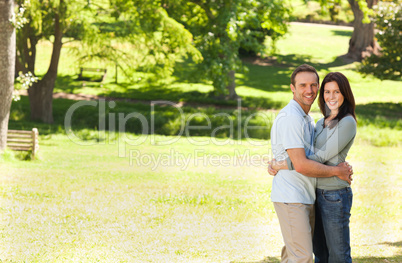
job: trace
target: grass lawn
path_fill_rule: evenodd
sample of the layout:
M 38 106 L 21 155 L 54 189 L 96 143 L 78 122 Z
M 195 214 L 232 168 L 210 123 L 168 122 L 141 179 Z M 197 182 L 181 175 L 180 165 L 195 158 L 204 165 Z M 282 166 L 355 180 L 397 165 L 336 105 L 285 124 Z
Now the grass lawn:
M 310 1 L 306 2 L 303 0 L 290 0 L 289 2 L 293 9 L 292 16 L 293 14 L 294 19 L 306 21 L 331 21 L 330 15 L 328 9 L 324 9 L 323 13 L 320 3 L 317 1 Z M 343 22 L 349 23 L 353 22 L 354 18 L 353 13 L 347 0 L 341 0 L 340 3 L 340 9 L 338 14 L 336 17 L 338 21 Z
M 135 135 L 136 123 L 127 123 L 130 133 L 97 133 L 99 113 L 95 106 L 76 112 L 73 131 L 80 139 L 70 139 L 65 131 L 64 122 L 66 111 L 76 102 L 60 99 L 54 101 L 55 125 L 29 122 L 29 105 L 25 96 L 21 101 L 13 103 L 10 120 L 10 128 L 26 129 L 39 126 L 40 146 L 38 159 L 34 161 L 21 161 L 21 157 L 8 150 L 0 161 L 1 238 L 0 247 L 0 262 L 261 262 L 279 262 L 282 241 L 278 221 L 270 201 L 271 177 L 267 175 L 265 161 L 271 158 L 269 137 L 261 137 L 261 131 L 255 137 L 264 139 L 240 140 L 228 139 L 227 134 L 218 139 L 208 136 L 172 137 L 180 123 L 174 110 L 166 107 L 156 108 L 154 116 L 160 127 L 159 135 Z M 240 120 L 243 125 L 245 118 L 257 112 L 272 113 L 290 101 L 289 76 L 294 67 L 306 61 L 318 68 L 321 79 L 328 71 L 341 71 L 349 78 L 357 101 L 358 136 L 347 158 L 354 168 L 353 190 L 354 194 L 351 223 L 351 243 L 354 262 L 402 262 L 402 226 L 400 221 L 402 209 L 402 197 L 401 104 L 400 81 L 380 81 L 371 77 L 363 78 L 356 72 L 357 63 L 348 64 L 338 57 L 346 53 L 351 30 L 302 25 L 291 25 L 289 35 L 278 42 L 278 55 L 267 60 L 270 64 L 246 62 L 250 71 L 237 74 L 237 91 L 243 98 L 244 106 L 259 108 L 259 112 L 245 110 L 241 118 L 234 109 L 196 108 L 182 108 L 185 114 L 203 113 L 207 116 L 222 113 L 229 115 L 226 121 Z M 75 81 L 78 66 L 68 56 L 67 47 L 62 53 L 60 73 L 55 92 L 81 93 L 146 100 L 167 100 L 222 104 L 227 103 L 211 100 L 206 94 L 212 90 L 210 83 L 200 80 L 184 81 L 185 77 L 194 75 L 194 68 L 186 62 L 176 65 L 179 69 L 172 78 L 158 83 L 150 83 L 146 74 L 138 73 L 136 84 L 122 77 L 114 84 L 113 67 L 108 68 L 108 78 L 104 84 Z M 107 112 L 106 124 L 112 119 L 110 113 L 141 113 L 150 118 L 150 106 L 116 101 L 116 107 Z M 44 43 L 41 47 L 38 67 L 43 74 L 48 62 L 49 47 Z M 320 115 L 315 104 L 313 114 L 318 119 Z M 206 124 L 201 120 L 194 118 L 196 124 Z
M 278 222 L 269 198 L 272 179 L 265 171 L 264 159 L 270 158 L 268 141 L 229 141 L 225 147 L 211 143 L 207 146 L 195 146 L 187 137 L 167 146 L 152 145 L 150 135 L 143 144 L 135 146 L 126 145 L 125 156 L 119 157 L 119 141 L 109 141 L 105 144 L 81 145 L 71 142 L 64 134 L 41 138 L 40 156 L 38 161 L 19 161 L 9 157 L 0 163 L 2 170 L 0 179 L 2 226 L 1 230 L 0 259 L 6 262 L 246 262 L 278 262 L 282 243 Z M 402 230 L 400 222 L 402 190 L 401 163 L 402 154 L 393 147 L 379 147 L 357 142 L 352 148 L 348 159 L 354 166 L 354 200 L 351 223 L 352 254 L 356 262 L 400 262 L 402 258 L 401 240 Z M 157 136 L 152 139 L 160 143 L 175 137 Z M 193 140 L 204 140 L 206 137 L 192 137 Z M 89 144 L 95 141 L 85 141 Z

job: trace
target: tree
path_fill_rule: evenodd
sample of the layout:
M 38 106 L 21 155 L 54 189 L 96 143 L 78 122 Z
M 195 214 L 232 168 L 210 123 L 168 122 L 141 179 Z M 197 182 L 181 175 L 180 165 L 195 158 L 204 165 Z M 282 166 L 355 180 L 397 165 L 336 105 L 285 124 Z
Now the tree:
M 370 56 L 372 54 L 379 54 L 379 46 L 377 42 L 374 37 L 374 23 L 372 22 L 365 16 L 368 12 L 367 8 L 372 9 L 374 5 L 378 4 L 378 0 L 366 0 L 366 2 L 359 0 L 348 0 L 353 12 L 355 20 L 354 19 L 353 26 L 354 30 L 353 31 L 352 36 L 349 42 L 349 47 L 348 51 L 347 56 L 355 60 L 360 61 L 366 57 Z
M 348 0 L 354 15 L 353 30 L 352 36 L 349 42 L 349 47 L 347 57 L 357 61 L 360 61 L 366 57 L 370 56 L 372 54 L 378 54 L 379 50 L 379 46 L 374 37 L 374 24 L 370 21 L 369 16 L 373 14 L 372 9 L 378 2 L 378 0 Z M 324 7 L 332 7 L 340 4 L 341 0 L 319 0 L 320 4 Z
M 262 0 L 194 0 L 188 1 L 166 0 L 162 0 L 161 4 L 167 11 L 170 16 L 184 25 L 194 36 L 194 42 L 204 59 L 202 64 L 200 64 L 201 71 L 213 82 L 215 96 L 221 97 L 225 96 L 230 99 L 234 99 L 238 97 L 235 90 L 235 72 L 242 68 L 242 64 L 239 58 L 239 49 L 241 45 L 249 51 L 255 51 L 255 53 L 263 54 L 265 49 L 264 40 L 266 36 L 270 36 L 275 44 L 276 39 L 287 32 L 287 27 L 286 23 L 289 19 L 289 10 L 283 6 L 282 1 Z
M 6 146 L 9 116 L 14 84 L 14 74 L 15 52 L 15 28 L 11 22 L 14 14 L 14 0 L 0 0 L 0 80 L 1 78 L 0 87 L 0 152 L 4 150 Z
M 162 8 L 160 1 L 142 0 L 110 0 L 110 5 L 111 15 L 114 19 L 114 22 L 106 21 L 101 22 L 98 33 L 105 36 L 96 39 L 103 42 L 96 45 L 99 49 L 94 52 L 88 52 L 91 56 L 95 56 L 103 60 L 108 61 L 119 66 L 128 77 L 134 71 L 142 71 L 155 73 L 160 78 L 167 77 L 173 73 L 175 63 L 182 57 L 186 57 L 189 55 L 197 62 L 201 61 L 202 57 L 199 51 L 193 46 L 193 35 L 180 24 L 169 16 L 165 9 Z M 109 42 L 112 38 L 114 42 L 123 43 L 128 46 L 127 51 L 120 50 L 115 44 Z
M 47 71 L 43 77 L 32 85 L 28 90 L 32 120 L 40 120 L 46 123 L 53 123 L 52 107 L 53 97 L 53 91 L 57 75 L 61 51 L 63 44 L 63 38 L 68 31 L 88 23 L 90 10 L 85 9 L 86 5 L 77 0 L 61 0 L 57 1 L 46 0 L 42 1 L 32 1 L 27 7 L 26 17 L 29 22 L 17 35 L 17 56 L 16 69 L 24 73 L 29 72 L 35 73 L 36 49 L 38 42 L 43 39 L 51 41 L 53 45 L 52 49 L 51 60 Z M 23 4 L 23 0 L 19 0 L 17 4 Z M 83 31 L 88 27 L 83 27 L 79 30 Z M 87 17 L 81 14 L 86 11 Z
M 29 22 L 17 35 L 17 55 L 16 70 L 21 71 L 24 73 L 29 72 L 35 73 L 36 50 L 38 42 L 43 39 L 51 40 L 53 45 L 52 49 L 51 60 L 47 71 L 42 78 L 31 86 L 28 90 L 32 120 L 40 120 L 47 123 L 53 123 L 52 105 L 54 84 L 56 80 L 61 51 L 63 44 L 62 39 L 66 32 L 76 20 L 71 19 L 73 12 L 78 10 L 72 10 L 71 6 L 78 7 L 75 1 L 64 0 L 56 1 L 44 0 L 46 1 L 32 1 L 27 7 L 26 16 Z M 23 4 L 24 0 L 19 0 L 17 4 Z
M 377 31 L 376 37 L 381 47 L 381 54 L 371 56 L 362 61 L 362 66 L 359 71 L 365 74 L 372 74 L 381 79 L 400 79 L 402 75 L 402 29 L 402 1 L 400 0 L 396 3 L 390 2 L 381 2 L 375 10 L 377 15 L 373 18 Z
M 159 73 L 169 71 L 171 72 L 177 57 L 187 52 L 197 56 L 198 52 L 191 44 L 192 35 L 175 21 L 169 18 L 164 10 L 150 1 L 132 0 L 134 1 L 110 0 L 110 7 L 103 1 L 57 0 L 59 1 L 44 0 L 42 1 L 33 1 L 27 9 L 26 15 L 29 23 L 18 35 L 18 59 L 17 68 L 25 73 L 29 71 L 35 73 L 36 47 L 40 40 L 46 40 L 51 41 L 53 45 L 51 59 L 49 67 L 42 79 L 32 85 L 28 90 L 31 110 L 31 119 L 49 123 L 53 122 L 52 107 L 54 86 L 56 81 L 61 50 L 66 41 L 80 41 L 79 46 L 76 50 L 82 62 L 98 59 L 115 63 L 121 67 L 123 71 L 129 74 L 129 68 L 135 69 L 140 66 L 151 68 Z M 126 51 L 120 48 L 116 42 L 133 45 Z

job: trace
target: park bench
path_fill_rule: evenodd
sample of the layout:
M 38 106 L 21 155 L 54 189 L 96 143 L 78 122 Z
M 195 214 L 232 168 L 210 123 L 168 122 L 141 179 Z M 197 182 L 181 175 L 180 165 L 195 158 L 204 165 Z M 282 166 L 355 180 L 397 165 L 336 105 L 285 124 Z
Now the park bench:
M 104 81 L 106 77 L 107 69 L 99 68 L 87 68 L 81 67 L 80 70 L 80 74 L 79 72 L 78 79 L 81 80 L 94 81 L 103 82 Z M 84 72 L 89 72 L 100 73 L 101 75 L 101 77 L 96 79 L 93 78 L 88 76 L 84 76 Z
M 32 155 L 32 159 L 34 159 L 36 154 L 39 149 L 39 139 L 38 141 L 39 134 L 37 128 L 33 128 L 32 131 L 22 130 L 8 130 L 7 139 L 7 147 L 12 150 L 19 151 L 31 151 Z

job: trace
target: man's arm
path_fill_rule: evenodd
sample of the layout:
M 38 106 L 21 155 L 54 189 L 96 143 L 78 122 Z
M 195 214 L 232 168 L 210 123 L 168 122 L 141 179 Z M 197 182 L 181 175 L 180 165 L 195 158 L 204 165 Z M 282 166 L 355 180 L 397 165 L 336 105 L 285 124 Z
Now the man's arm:
M 336 176 L 342 180 L 346 181 L 351 185 L 350 174 L 351 176 L 351 171 L 349 167 L 346 163 L 342 163 L 337 166 L 329 166 L 307 159 L 304 148 L 294 148 L 292 149 L 288 149 L 287 152 L 291 161 L 292 161 L 294 167 L 297 172 L 309 177 L 322 178 Z

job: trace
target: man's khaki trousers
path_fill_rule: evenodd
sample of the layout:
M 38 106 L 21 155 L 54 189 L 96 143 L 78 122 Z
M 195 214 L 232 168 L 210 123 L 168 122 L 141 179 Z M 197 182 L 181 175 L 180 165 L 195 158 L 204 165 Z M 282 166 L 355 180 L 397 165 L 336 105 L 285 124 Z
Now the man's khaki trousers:
M 282 250 L 281 258 L 281 262 L 286 263 L 313 263 L 313 254 L 312 241 L 315 219 L 315 212 L 313 204 L 287 203 L 282 203 L 274 202 L 274 206 L 278 217 L 285 245 Z

